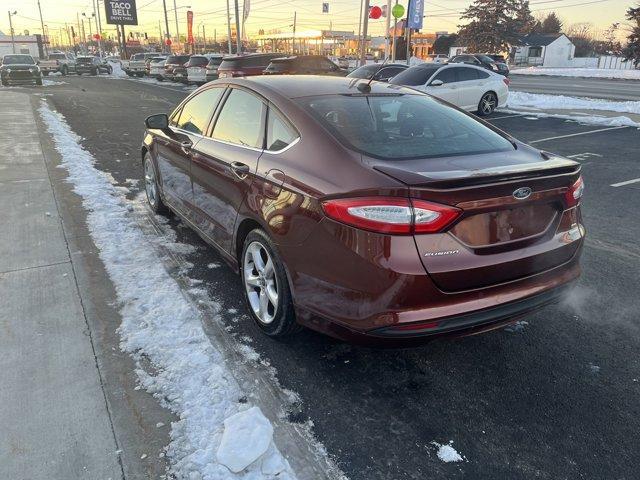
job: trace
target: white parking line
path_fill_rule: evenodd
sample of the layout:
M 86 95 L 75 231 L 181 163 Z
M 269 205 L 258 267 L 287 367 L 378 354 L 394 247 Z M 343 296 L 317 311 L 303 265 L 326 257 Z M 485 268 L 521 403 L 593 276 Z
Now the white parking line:
M 527 143 L 531 144 L 543 142 L 553 140 L 566 138 L 584 135 L 601 132 L 622 129 L 630 127 L 626 126 L 617 126 L 615 127 L 611 127 L 593 130 L 571 134 L 545 138 L 531 141 L 527 142 Z
M 640 178 L 635 178 L 637 179 L 634 179 L 617 183 L 609 185 L 612 187 L 618 187 L 627 185 L 640 182 Z
M 509 118 L 520 117 L 529 114 L 524 113 L 522 114 L 518 114 L 508 115 L 496 117 L 492 117 L 485 119 L 488 121 L 504 119 Z

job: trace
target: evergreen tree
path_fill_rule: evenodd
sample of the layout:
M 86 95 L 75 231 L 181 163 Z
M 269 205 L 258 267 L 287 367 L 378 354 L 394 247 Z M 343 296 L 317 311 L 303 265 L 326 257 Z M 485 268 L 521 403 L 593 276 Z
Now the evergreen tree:
M 554 12 L 550 12 L 541 22 L 541 33 L 545 33 L 549 34 L 560 33 L 562 29 L 563 24 Z
M 631 32 L 627 37 L 628 43 L 622 53 L 626 60 L 633 62 L 634 67 L 638 68 L 640 64 L 640 4 L 637 8 L 630 7 L 627 11 L 626 18 L 632 23 L 631 28 L 632 28 Z
M 529 33 L 535 22 L 529 9 L 528 0 L 475 0 L 460 17 L 470 22 L 460 28 L 459 34 L 465 44 L 471 51 L 480 52 L 497 53 L 507 51 L 509 46 L 525 34 Z

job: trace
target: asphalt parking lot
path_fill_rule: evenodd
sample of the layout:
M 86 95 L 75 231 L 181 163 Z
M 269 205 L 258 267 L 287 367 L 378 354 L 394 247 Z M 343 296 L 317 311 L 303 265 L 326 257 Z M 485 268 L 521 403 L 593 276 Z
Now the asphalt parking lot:
M 239 279 L 200 238 L 174 219 L 153 225 L 160 231 L 172 229 L 180 241 L 195 247 L 191 253 L 173 253 L 189 267 L 188 276 L 218 302 L 228 330 L 256 350 L 264 364 L 275 368 L 281 385 L 298 393 L 302 402 L 288 416 L 292 422 L 313 422 L 314 432 L 350 479 L 517 479 L 636 478 L 640 456 L 640 359 L 640 299 L 637 293 L 640 258 L 638 212 L 640 208 L 640 182 L 625 183 L 639 178 L 640 133 L 637 128 L 600 127 L 561 119 L 497 112 L 487 121 L 536 147 L 570 157 L 582 163 L 586 189 L 583 212 L 589 237 L 583 255 L 583 276 L 577 289 L 564 304 L 546 308 L 514 326 L 483 335 L 457 340 L 435 341 L 423 347 L 404 350 L 369 349 L 340 343 L 306 330 L 284 343 L 265 338 L 246 316 Z M 126 190 L 133 203 L 139 201 L 142 186 L 139 152 L 144 118 L 152 113 L 169 112 L 189 91 L 181 86 L 157 85 L 128 79 L 59 77 L 53 81 L 64 82 L 42 89 L 20 89 L 45 98 L 62 114 L 104 171 Z M 463 463 L 443 463 L 436 457 L 437 445 L 451 443 L 464 458 Z

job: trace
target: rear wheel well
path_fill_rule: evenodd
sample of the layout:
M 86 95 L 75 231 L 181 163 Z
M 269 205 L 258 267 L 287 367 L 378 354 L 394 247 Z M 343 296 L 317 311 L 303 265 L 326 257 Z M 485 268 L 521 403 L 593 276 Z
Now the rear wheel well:
M 236 258 L 240 265 L 240 258 L 242 253 L 244 242 L 249 233 L 253 230 L 257 228 L 261 228 L 261 225 L 256 221 L 252 219 L 244 219 L 239 226 L 236 233 L 235 250 Z

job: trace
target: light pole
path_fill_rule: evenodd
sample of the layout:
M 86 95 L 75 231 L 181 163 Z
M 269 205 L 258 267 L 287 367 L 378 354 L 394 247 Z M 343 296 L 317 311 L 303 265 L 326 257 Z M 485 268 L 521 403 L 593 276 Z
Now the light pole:
M 170 36 L 168 18 L 166 4 L 166 0 L 163 0 L 163 7 L 165 22 L 165 32 L 166 38 L 164 44 L 163 50 L 167 53 L 171 53 L 171 49 L 169 43 L 168 45 L 167 41 L 170 41 Z
M 96 28 L 98 37 L 97 39 L 98 45 L 98 49 L 100 57 L 104 57 L 103 52 L 101 40 L 101 21 L 99 4 L 99 0 L 94 0 L 93 6 L 94 10 L 94 15 L 96 15 Z
M 189 5 L 177 7 L 176 4 L 176 0 L 173 0 L 174 4 L 174 8 L 173 8 L 175 20 L 176 28 L 176 42 L 178 43 L 180 42 L 179 31 L 179 25 L 177 11 L 179 9 L 189 9 L 192 7 Z
M 12 23 L 12 16 L 13 16 L 17 15 L 17 11 L 8 11 L 9 21 L 11 39 L 12 47 L 12 51 L 14 54 L 16 53 L 15 48 L 15 44 L 14 31 Z
M 86 18 L 87 18 L 89 23 L 90 37 L 90 42 L 93 38 L 92 27 L 92 23 L 91 18 L 95 18 L 95 12 L 90 15 L 86 15 L 83 11 L 82 16 Z
M 235 15 L 236 33 L 236 43 L 237 53 L 239 56 L 242 52 L 242 46 L 240 36 L 240 30 L 239 9 L 238 0 L 234 0 Z
M 40 2 L 40 0 L 38 0 L 37 4 L 38 6 L 39 13 L 42 31 L 43 33 L 43 42 L 44 46 L 45 56 L 48 56 L 48 52 L 47 43 L 48 39 L 46 37 L 43 20 Z

